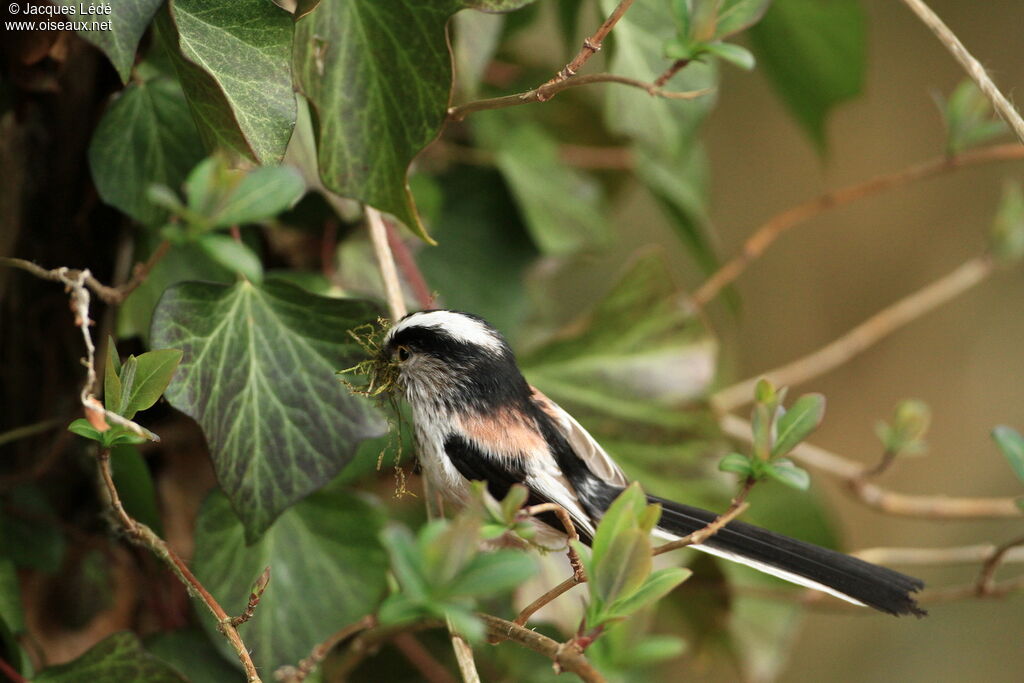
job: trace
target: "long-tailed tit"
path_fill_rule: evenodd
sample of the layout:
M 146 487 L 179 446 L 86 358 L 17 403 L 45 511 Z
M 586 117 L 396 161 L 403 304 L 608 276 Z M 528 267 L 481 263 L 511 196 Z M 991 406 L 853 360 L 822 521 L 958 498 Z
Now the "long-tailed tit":
M 623 471 L 574 418 L 527 383 L 502 335 L 477 316 L 453 311 L 435 310 L 408 314 L 388 331 L 382 349 L 383 359 L 398 365 L 398 384 L 411 407 L 421 466 L 433 486 L 455 501 L 465 501 L 471 480 L 483 480 L 494 497 L 503 498 L 514 483 L 528 488 L 530 505 L 552 501 L 566 510 L 583 542 L 589 543 L 600 517 L 628 483 Z M 731 522 L 702 544 L 694 548 L 833 595 L 847 601 L 892 614 L 925 614 L 910 594 L 924 587 L 922 580 L 743 522 Z M 713 512 L 648 495 L 649 501 L 661 503 L 663 512 L 655 533 L 672 540 L 704 527 L 716 517 Z M 551 527 L 562 529 L 556 519 L 546 518 Z

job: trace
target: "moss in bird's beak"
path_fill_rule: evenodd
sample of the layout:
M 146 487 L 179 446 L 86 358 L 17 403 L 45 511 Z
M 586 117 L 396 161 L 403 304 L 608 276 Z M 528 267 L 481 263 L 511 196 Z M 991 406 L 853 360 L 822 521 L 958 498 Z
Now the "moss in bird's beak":
M 398 364 L 390 360 L 384 352 L 382 342 L 391 322 L 379 318 L 376 325 L 370 323 L 348 330 L 348 333 L 366 353 L 368 358 L 351 367 L 337 372 L 338 375 L 350 375 L 352 380 L 342 377 L 341 380 L 353 393 L 369 397 L 378 397 L 385 394 L 390 394 L 397 386 L 399 375 Z

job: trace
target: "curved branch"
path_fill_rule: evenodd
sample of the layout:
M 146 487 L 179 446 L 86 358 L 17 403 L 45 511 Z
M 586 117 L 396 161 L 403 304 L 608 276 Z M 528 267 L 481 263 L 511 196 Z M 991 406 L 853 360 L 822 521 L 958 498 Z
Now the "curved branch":
M 575 57 L 543 86 L 550 86 L 574 77 L 580 68 L 595 54 L 600 50 L 604 39 L 631 6 L 635 0 L 621 0 L 595 32 L 583 41 L 583 45 Z
M 849 490 L 861 503 L 890 515 L 932 519 L 988 519 L 1021 518 L 1024 514 L 1013 498 L 974 498 L 904 494 L 888 490 L 862 479 L 863 466 L 857 462 L 805 442 L 798 445 L 792 452 L 792 457 L 803 464 L 825 471 L 845 482 Z M 733 415 L 724 415 L 719 422 L 724 433 L 732 438 L 746 442 L 751 441 L 751 427 L 749 422 Z
M 574 673 L 587 683 L 602 683 L 606 680 L 589 662 L 581 650 L 575 645 L 560 643 L 539 633 L 522 627 L 515 623 L 491 615 L 478 613 L 477 615 L 485 624 L 489 638 L 497 640 L 511 640 L 552 659 L 557 672 L 568 671 Z
M 956 36 L 934 12 L 921 0 L 902 0 L 934 34 L 966 71 L 969 76 L 990 101 L 997 112 L 1013 130 L 1018 140 L 1024 143 L 1024 120 L 1019 113 L 996 86 L 981 63 L 971 55 Z
M 995 269 L 995 261 L 985 253 L 968 261 L 950 273 L 883 309 L 832 342 L 812 353 L 785 365 L 759 374 L 718 391 L 711 398 L 712 405 L 720 412 L 728 412 L 753 400 L 755 385 L 763 377 L 778 385 L 792 386 L 826 373 L 844 364 L 899 328 L 958 296 L 986 279 Z
M 448 108 L 448 119 L 459 122 L 468 114 L 478 111 L 502 108 L 535 102 L 545 102 L 560 91 L 574 87 L 600 83 L 616 83 L 645 90 L 650 96 L 671 99 L 693 99 L 712 93 L 712 88 L 693 91 L 668 91 L 652 83 L 613 74 L 603 73 L 575 77 L 569 80 L 556 81 L 522 93 L 494 98 L 473 101 Z
M 719 292 L 738 278 L 751 263 L 763 254 L 771 244 L 783 234 L 798 225 L 828 210 L 892 189 L 959 169 L 992 162 L 1024 159 L 1024 144 L 1002 144 L 967 151 L 955 156 L 942 156 L 858 183 L 827 192 L 775 215 L 762 225 L 745 241 L 740 253 L 722 266 L 699 287 L 692 297 L 697 306 L 704 306 L 716 297 Z

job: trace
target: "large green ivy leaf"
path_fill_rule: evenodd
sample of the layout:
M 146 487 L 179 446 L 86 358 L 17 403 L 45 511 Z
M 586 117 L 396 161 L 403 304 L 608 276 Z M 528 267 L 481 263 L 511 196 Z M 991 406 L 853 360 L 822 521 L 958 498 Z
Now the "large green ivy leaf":
M 163 0 L 135 0 L 112 3 L 108 0 L 60 0 L 59 4 L 63 6 L 69 19 L 76 21 L 110 21 L 109 30 L 100 30 L 76 31 L 79 36 L 99 48 L 108 58 L 118 72 L 123 83 L 128 83 L 135 60 L 135 54 L 140 40 L 146 29 Z M 78 11 L 82 7 L 89 8 L 110 9 L 110 13 L 89 14 Z
M 819 148 L 825 148 L 825 118 L 832 107 L 860 94 L 864 80 L 866 43 L 866 14 L 859 0 L 776 0 L 760 22 L 749 30 L 750 40 L 757 58 L 776 90 L 800 124 L 804 127 Z
M 91 171 L 98 193 L 102 199 L 142 223 L 153 224 L 161 222 L 168 215 L 165 210 L 152 204 L 146 197 L 146 189 L 155 182 L 171 187 L 179 187 L 192 168 L 204 155 L 200 138 L 180 85 L 172 77 L 158 76 L 149 80 L 129 85 L 112 103 L 98 125 L 91 141 L 88 154 Z
M 138 638 L 131 632 L 119 632 L 108 637 L 93 647 L 83 655 L 71 662 L 43 670 L 33 681 L 37 683 L 80 683 L 84 681 L 117 681 L 121 683 L 187 683 L 186 679 L 171 667 L 144 650 Z
M 458 167 L 440 177 L 443 198 L 440 215 L 433 229 L 440 245 L 420 251 L 417 260 L 431 286 L 444 293 L 443 305 L 460 310 L 473 311 L 487 319 L 500 330 L 517 330 L 528 307 L 523 282 L 524 271 L 538 254 L 526 231 L 515 204 L 498 172 L 491 169 Z
M 145 640 L 146 650 L 184 674 L 191 683 L 221 683 L 239 678 L 238 672 L 216 648 L 211 638 L 197 628 L 187 628 L 162 632 Z M 218 632 L 212 638 L 223 639 Z M 230 661 L 235 661 L 234 652 Z
M 187 282 L 167 289 L 154 313 L 151 337 L 153 346 L 181 348 L 185 356 L 165 394 L 171 404 L 197 420 L 206 435 L 219 481 L 245 525 L 247 539 L 254 542 L 284 509 L 325 484 L 351 459 L 360 440 L 383 433 L 384 423 L 365 401 L 352 395 L 334 374 L 361 361 L 365 354 L 349 335 L 348 330 L 376 319 L 380 310 L 368 301 L 319 297 L 280 281 L 258 286 L 244 280 L 232 286 Z
M 716 345 L 701 322 L 688 311 L 684 296 L 674 288 L 666 265 L 657 254 L 640 258 L 590 314 L 570 324 L 565 332 L 522 359 L 528 379 L 564 407 L 577 406 L 589 412 L 661 427 L 686 427 L 693 420 L 680 407 L 705 393 L 714 373 Z
M 605 217 L 610 213 L 604 205 L 600 184 L 593 178 L 559 160 L 557 142 L 539 126 L 500 112 L 487 112 L 477 118 L 477 128 L 488 147 L 495 151 L 496 163 L 517 200 L 533 239 L 543 253 L 556 256 L 563 256 L 586 249 L 595 249 L 607 240 L 610 230 Z
M 196 574 L 229 613 L 238 614 L 245 609 L 253 582 L 268 565 L 272 576 L 253 618 L 240 628 L 240 634 L 252 651 L 256 666 L 267 673 L 284 664 L 294 664 L 308 655 L 312 648 L 338 629 L 376 610 L 386 585 L 387 558 L 378 538 L 383 518 L 372 506 L 350 494 L 334 490 L 313 495 L 286 511 L 256 545 L 246 546 L 246 533 L 223 494 L 215 493 L 205 502 L 199 517 L 196 535 Z M 230 656 L 231 650 L 209 619 L 206 623 L 218 647 Z
M 223 147 L 262 163 L 273 164 L 281 161 L 296 121 L 297 106 L 292 86 L 290 60 L 293 32 L 291 16 L 273 3 L 262 0 L 236 0 L 230 3 L 209 3 L 204 0 L 174 0 L 158 15 L 156 23 L 165 44 L 179 48 L 172 51 L 173 61 L 204 139 L 211 148 Z
M 325 186 L 336 193 L 359 200 L 392 214 L 424 239 L 429 240 L 406 182 L 407 168 L 417 153 L 437 136 L 445 120 L 452 82 L 451 65 L 445 30 L 450 16 L 461 7 L 476 7 L 493 11 L 508 11 L 529 3 L 533 0 L 388 0 L 324 0 L 315 11 L 296 21 L 294 65 L 296 84 L 311 103 L 317 128 L 319 168 Z

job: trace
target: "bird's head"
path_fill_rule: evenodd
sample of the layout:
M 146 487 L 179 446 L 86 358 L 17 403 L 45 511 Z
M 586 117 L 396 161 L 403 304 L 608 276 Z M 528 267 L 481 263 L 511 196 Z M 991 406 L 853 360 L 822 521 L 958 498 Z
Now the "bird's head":
M 398 369 L 398 385 L 403 389 L 408 401 L 414 405 L 425 401 L 435 408 L 477 412 L 518 401 L 529 395 L 529 387 L 518 369 L 513 353 L 503 336 L 481 318 L 467 313 L 444 310 L 433 310 L 413 313 L 404 317 L 388 331 L 381 349 L 381 359 Z

